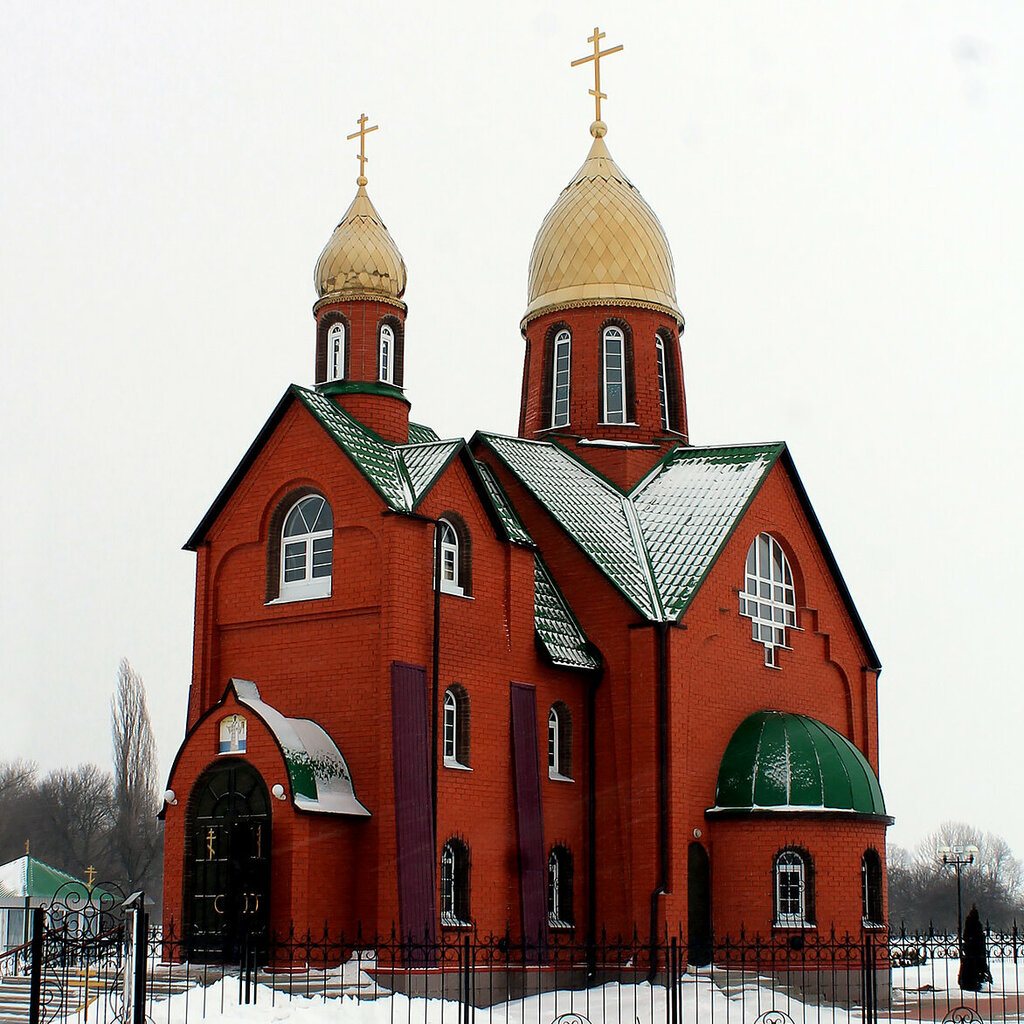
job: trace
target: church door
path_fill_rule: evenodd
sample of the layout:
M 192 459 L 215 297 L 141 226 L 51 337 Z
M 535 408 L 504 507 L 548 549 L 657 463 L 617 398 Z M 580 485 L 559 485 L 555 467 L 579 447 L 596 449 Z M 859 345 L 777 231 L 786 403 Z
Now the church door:
M 271 844 L 270 800 L 267 788 L 258 772 L 246 762 L 228 758 L 207 770 L 196 783 L 189 802 L 189 820 L 186 906 L 189 916 L 186 944 L 194 961 L 238 963 L 245 950 L 259 950 L 266 942 L 269 927 Z
M 704 846 L 698 842 L 690 842 L 688 853 L 688 963 L 695 966 L 705 966 L 711 962 L 712 956 L 711 893 L 710 884 L 710 867 L 708 855 Z

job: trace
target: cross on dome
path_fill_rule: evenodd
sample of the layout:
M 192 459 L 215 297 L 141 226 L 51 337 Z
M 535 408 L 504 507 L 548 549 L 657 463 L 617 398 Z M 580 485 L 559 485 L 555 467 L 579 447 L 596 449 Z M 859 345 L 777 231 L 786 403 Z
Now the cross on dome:
M 351 140 L 358 137 L 360 140 L 360 151 L 357 158 L 360 162 L 360 173 L 356 183 L 361 187 L 367 185 L 367 179 L 365 176 L 365 164 L 368 160 L 365 154 L 365 138 L 368 133 L 379 129 L 378 124 L 367 129 L 366 124 L 368 119 L 364 112 L 357 120 L 360 127 L 358 131 L 347 136 L 347 140 Z
M 588 38 L 588 42 L 593 42 L 594 52 L 588 56 L 572 61 L 570 66 L 574 67 L 593 61 L 594 69 L 594 88 L 588 91 L 595 99 L 595 120 L 590 129 L 592 135 L 596 138 L 602 137 L 607 131 L 607 127 L 601 119 L 601 100 L 608 97 L 601 91 L 600 80 L 600 58 L 623 50 L 623 44 L 600 51 L 600 40 L 605 38 L 605 33 L 600 32 L 599 28 L 595 26 L 593 35 Z

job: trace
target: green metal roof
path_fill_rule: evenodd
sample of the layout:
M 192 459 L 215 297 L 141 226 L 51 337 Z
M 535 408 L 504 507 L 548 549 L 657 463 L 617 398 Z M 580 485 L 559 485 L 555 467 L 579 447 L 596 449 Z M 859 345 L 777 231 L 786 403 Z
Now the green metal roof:
M 583 630 L 540 556 L 535 555 L 535 625 L 536 633 L 553 663 L 559 666 L 593 671 L 600 668 L 600 662 L 594 655 Z
M 410 444 L 420 444 L 440 440 L 439 436 L 431 427 L 411 422 L 409 424 L 409 440 Z
M 514 543 L 530 547 L 535 546 L 525 527 L 522 523 L 511 502 L 490 466 L 476 460 L 475 465 L 485 485 L 487 494 L 502 525 L 509 539 Z
M 785 447 L 780 444 L 710 448 L 675 448 L 627 495 L 558 444 L 487 434 L 477 435 L 557 521 L 581 549 L 644 617 L 658 622 L 680 617 L 770 468 Z
M 0 905 L 14 905 L 23 906 L 25 900 L 35 901 L 35 905 L 52 900 L 60 889 L 62 896 L 72 901 L 85 902 L 90 898 L 90 890 L 85 882 L 69 874 L 44 863 L 29 855 L 25 855 L 0 866 Z M 98 898 L 104 891 L 97 885 L 94 890 Z
M 815 811 L 842 812 L 887 816 L 883 796 L 874 772 L 862 752 L 847 738 L 822 722 L 806 716 L 774 710 L 762 710 L 747 717 L 734 732 L 721 761 L 716 790 L 716 804 L 708 813 L 736 811 L 767 811 L 780 812 Z
M 239 702 L 250 708 L 267 726 L 274 736 L 283 754 L 291 785 L 293 803 L 299 809 L 316 812 L 367 817 L 371 813 L 356 799 L 352 778 L 344 758 L 334 741 L 322 727 L 310 719 L 289 718 L 262 700 L 257 685 L 250 681 L 232 678 L 230 684 Z

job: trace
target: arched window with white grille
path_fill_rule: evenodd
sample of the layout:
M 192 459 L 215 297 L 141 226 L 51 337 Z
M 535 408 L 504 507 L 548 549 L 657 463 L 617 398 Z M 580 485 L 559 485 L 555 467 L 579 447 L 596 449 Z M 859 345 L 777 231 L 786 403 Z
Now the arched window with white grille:
M 775 899 L 774 924 L 778 927 L 804 927 L 812 924 L 812 869 L 809 855 L 800 850 L 790 848 L 780 851 L 775 859 L 774 874 Z
M 562 329 L 556 335 L 553 342 L 552 365 L 552 408 L 551 427 L 563 427 L 568 425 L 570 421 L 571 343 L 571 332 L 567 329 Z
M 441 922 L 443 927 L 471 927 L 469 907 L 469 855 L 467 847 L 461 840 L 453 838 L 447 841 L 442 849 L 441 860 Z
M 320 494 L 313 494 L 302 498 L 294 504 L 285 517 L 281 537 L 281 559 L 280 600 L 294 600 L 329 596 L 331 592 L 333 549 L 333 519 L 330 506 Z
M 387 323 L 381 325 L 379 333 L 379 380 L 389 384 L 394 383 L 395 341 L 394 329 Z
M 343 380 L 345 373 L 345 325 L 339 322 L 332 325 L 328 333 L 327 344 L 327 381 Z
M 787 629 L 795 627 L 795 591 L 791 567 L 779 542 L 769 534 L 763 532 L 751 544 L 746 559 L 744 588 L 739 597 L 739 612 L 752 620 L 752 639 L 765 647 L 765 665 L 777 668 L 777 649 L 787 647 Z

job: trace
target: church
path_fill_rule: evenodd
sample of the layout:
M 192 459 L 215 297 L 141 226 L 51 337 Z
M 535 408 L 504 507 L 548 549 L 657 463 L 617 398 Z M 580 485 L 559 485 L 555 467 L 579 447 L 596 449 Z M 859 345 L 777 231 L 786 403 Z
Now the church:
M 286 932 L 441 937 L 466 930 L 538 938 L 681 930 L 694 950 L 737 932 L 798 935 L 819 927 L 857 936 L 886 922 L 885 833 L 890 822 L 878 781 L 877 684 L 880 664 L 785 444 L 701 445 L 689 438 L 681 343 L 684 329 L 669 242 L 655 213 L 612 157 L 601 110 L 601 35 L 591 36 L 596 114 L 586 157 L 540 224 L 529 260 L 518 434 L 445 439 L 412 418 L 406 376 L 406 264 L 366 188 L 366 115 L 359 119 L 360 171 L 355 195 L 316 262 L 312 383 L 290 385 L 185 546 L 197 559 L 193 666 L 185 734 L 164 794 L 165 850 L 164 912 L 196 959 L 236 958 L 241 936 Z

